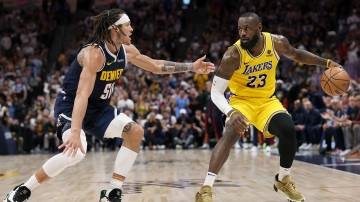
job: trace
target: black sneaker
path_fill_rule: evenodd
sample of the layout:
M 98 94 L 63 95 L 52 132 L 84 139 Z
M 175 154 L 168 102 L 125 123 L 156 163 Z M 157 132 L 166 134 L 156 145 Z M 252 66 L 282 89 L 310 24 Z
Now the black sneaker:
M 12 191 L 8 193 L 6 197 L 3 201 L 4 202 L 22 202 L 28 200 L 31 195 L 31 191 L 26 187 L 22 184 L 17 186 L 12 190 Z
M 117 188 L 116 188 L 112 190 L 111 190 L 108 195 L 107 197 L 106 192 L 107 192 L 106 190 L 102 190 L 100 194 L 100 198 L 99 202 L 121 202 L 122 190 Z

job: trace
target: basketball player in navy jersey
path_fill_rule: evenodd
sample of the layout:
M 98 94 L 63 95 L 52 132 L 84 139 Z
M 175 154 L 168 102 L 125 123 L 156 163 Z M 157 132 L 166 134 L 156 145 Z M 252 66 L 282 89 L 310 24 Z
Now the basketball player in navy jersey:
M 58 147 L 64 151 L 47 160 L 25 183 L 14 188 L 3 201 L 8 202 L 21 202 L 26 200 L 31 196 L 31 191 L 48 179 L 56 176 L 68 167 L 76 164 L 82 160 L 86 154 L 87 145 L 85 133 L 93 135 L 99 138 L 112 138 L 116 137 L 123 138 L 123 144 L 118 153 L 115 161 L 114 170 L 111 181 L 106 190 L 101 191 L 100 201 L 106 201 L 117 202 L 121 201 L 122 187 L 124 181 L 136 158 L 139 151 L 144 132 L 141 126 L 136 123 L 123 113 L 117 114 L 116 109 L 109 105 L 114 89 L 115 82 L 120 78 L 127 63 L 131 63 L 145 70 L 158 74 L 168 74 L 191 71 L 206 74 L 214 71 L 214 65 L 209 62 L 204 62 L 205 56 L 192 63 L 180 63 L 153 59 L 140 53 L 138 49 L 131 43 L 132 28 L 129 17 L 120 9 L 105 10 L 95 18 L 95 31 L 87 46 L 82 47 L 67 73 L 63 83 L 63 90 L 57 97 L 55 107 L 55 116 L 58 136 L 64 142 Z

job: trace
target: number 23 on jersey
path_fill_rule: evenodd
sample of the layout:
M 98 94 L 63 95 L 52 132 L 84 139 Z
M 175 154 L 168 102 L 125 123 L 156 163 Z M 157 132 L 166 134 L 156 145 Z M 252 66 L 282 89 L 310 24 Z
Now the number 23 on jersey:
M 249 80 L 246 85 L 247 87 L 254 88 L 261 88 L 265 86 L 266 84 L 266 82 L 267 74 L 261 74 L 257 76 L 248 76 L 248 80 Z

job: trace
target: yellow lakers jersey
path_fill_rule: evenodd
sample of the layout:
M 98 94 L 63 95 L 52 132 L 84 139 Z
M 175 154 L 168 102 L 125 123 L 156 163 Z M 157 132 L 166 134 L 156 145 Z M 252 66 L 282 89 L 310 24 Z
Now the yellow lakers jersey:
M 271 35 L 270 33 L 262 32 L 262 34 L 264 37 L 264 47 L 261 54 L 257 56 L 253 56 L 246 50 L 241 47 L 239 40 L 234 44 L 237 48 L 241 56 L 240 67 L 235 71 L 230 79 L 229 84 L 230 91 L 234 94 L 240 97 L 267 98 L 271 97 L 275 93 L 276 75 L 276 68 L 278 63 L 279 57 L 276 52 L 274 46 Z

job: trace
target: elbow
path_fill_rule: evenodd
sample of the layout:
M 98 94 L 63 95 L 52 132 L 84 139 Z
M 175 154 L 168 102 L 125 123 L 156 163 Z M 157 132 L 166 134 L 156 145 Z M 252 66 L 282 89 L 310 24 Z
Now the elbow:
M 76 93 L 76 95 L 75 99 L 87 100 L 85 101 L 87 101 L 90 96 L 91 95 L 83 91 L 78 89 Z

